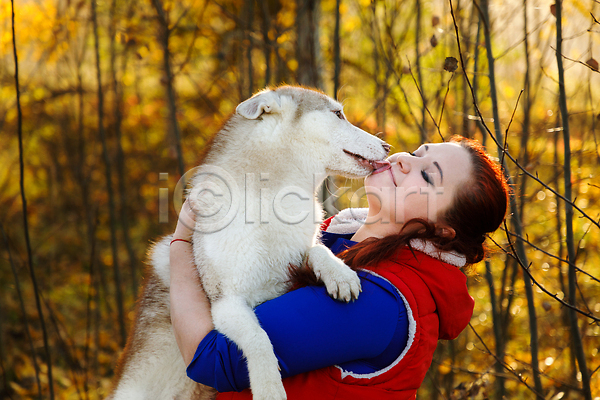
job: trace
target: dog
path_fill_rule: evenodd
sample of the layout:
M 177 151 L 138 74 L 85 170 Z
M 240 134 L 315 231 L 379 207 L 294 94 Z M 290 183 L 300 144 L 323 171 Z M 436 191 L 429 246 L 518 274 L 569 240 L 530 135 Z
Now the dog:
M 204 289 L 211 303 L 211 312 L 215 328 L 237 344 L 246 356 L 253 399 L 286 399 L 276 357 L 267 334 L 262 330 L 252 310 L 256 305 L 285 293 L 289 288 L 290 265 L 308 265 L 323 282 L 332 297 L 346 301 L 359 296 L 360 282 L 356 274 L 317 240 L 318 228 L 323 216 L 322 206 L 316 198 L 316 192 L 326 176 L 335 174 L 351 178 L 367 176 L 389 152 L 389 144 L 347 122 L 341 104 L 320 92 L 301 87 L 284 86 L 261 91 L 238 105 L 235 112 L 218 133 L 191 181 L 188 196 L 192 198 L 197 214 L 193 242 L 194 257 Z M 171 237 L 167 236 L 154 245 L 149 254 L 150 266 L 138 304 L 133 328 L 119 364 L 115 388 L 111 395 L 111 400 L 164 399 L 192 399 L 211 398 L 215 391 L 187 378 L 184 363 L 173 335 L 169 311 L 169 245 Z

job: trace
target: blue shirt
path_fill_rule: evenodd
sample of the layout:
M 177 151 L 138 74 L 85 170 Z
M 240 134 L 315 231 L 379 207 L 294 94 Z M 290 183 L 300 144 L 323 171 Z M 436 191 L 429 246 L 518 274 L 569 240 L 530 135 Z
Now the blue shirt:
M 324 286 L 308 286 L 288 293 L 257 306 L 255 312 L 262 328 L 267 332 L 280 365 L 283 378 L 337 364 L 344 370 L 362 374 L 377 371 L 389 365 L 400 355 L 408 340 L 408 320 L 405 305 L 397 289 L 386 280 L 362 270 L 358 274 L 361 281 L 362 292 L 357 300 L 347 303 L 331 299 Z M 246 362 L 240 349 L 224 335 L 214 330 L 201 341 L 187 370 L 188 377 L 196 381 L 215 388 L 219 391 L 239 391 L 250 387 Z M 356 243 L 349 240 L 352 235 L 338 235 L 325 232 L 320 240 L 335 253 L 342 251 Z

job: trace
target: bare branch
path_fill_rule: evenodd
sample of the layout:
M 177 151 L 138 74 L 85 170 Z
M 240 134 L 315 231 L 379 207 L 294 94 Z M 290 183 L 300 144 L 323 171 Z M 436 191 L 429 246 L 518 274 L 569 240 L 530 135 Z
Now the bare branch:
M 510 231 L 506 231 L 506 234 L 512 235 L 530 246 L 536 250 L 541 252 L 552 258 L 556 259 L 558 261 L 563 263 L 568 264 L 568 260 L 564 259 L 538 247 L 531 242 L 525 238 L 515 233 Z M 584 270 L 575 266 L 575 269 L 591 278 L 591 279 L 600 283 L 600 280 Z
M 507 363 L 497 357 L 487 346 L 481 337 L 469 322 L 469 326 L 484 347 L 488 354 L 495 358 L 498 363 L 502 365 L 505 369 L 513 375 L 532 392 L 537 394 L 535 389 L 528 385 L 524 379 L 523 379 L 522 375 L 513 370 Z
M 561 57 L 570 61 L 578 63 L 584 66 L 597 73 L 600 73 L 600 71 L 587 64 L 584 62 L 577 60 L 572 59 L 568 57 L 561 53 Z M 550 47 L 556 52 L 556 49 L 551 46 Z
M 410 74 L 420 95 L 421 95 L 422 99 L 424 99 L 424 95 L 412 71 L 410 60 L 409 61 L 407 57 L 407 62 L 408 60 Z M 443 141 L 444 141 L 444 137 L 441 133 L 440 128 L 435 119 L 428 108 L 425 104 L 425 108 L 427 112 L 431 118 L 433 122 L 436 127 L 438 133 L 442 140 Z
M 50 399 L 54 400 L 54 391 L 53 372 L 48 340 L 48 335 L 43 312 L 40 300 L 40 293 L 34 268 L 28 221 L 28 211 L 25 191 L 24 172 L 24 151 L 23 144 L 22 113 L 20 100 L 19 69 L 18 56 L 16 42 L 15 23 L 14 0 L 11 0 L 11 18 L 12 36 L 13 54 L 15 70 L 15 75 L 14 73 L 16 93 L 18 142 L 19 150 L 20 190 L 22 206 L 23 223 L 27 252 L 27 262 L 29 269 L 30 277 L 32 281 L 37 311 L 39 316 L 43 334 L 44 351 L 46 356 L 47 371 Z
M 506 235 L 510 247 L 512 251 L 509 251 L 505 249 L 492 238 L 488 237 L 495 245 L 509 256 L 516 260 L 521 267 L 527 274 L 535 285 L 539 287 L 542 291 L 562 304 L 567 307 L 591 319 L 595 322 L 600 322 L 600 318 L 596 317 L 595 316 L 580 309 L 566 302 L 550 292 L 543 286 L 539 283 L 535 279 L 529 270 L 529 267 L 525 266 L 517 255 L 509 235 Z M 509 232 L 505 222 L 504 221 L 504 226 L 505 232 Z
M 449 92 L 450 86 L 450 84 L 454 76 L 455 72 L 452 72 L 452 74 L 447 83 L 447 88 L 442 105 L 440 113 L 439 120 L 437 124 L 438 127 L 441 126 L 442 119 L 446 101 Z M 442 135 L 442 140 L 444 140 L 443 136 Z M 439 132 L 439 127 L 438 130 Z
M 514 44 L 510 46 L 501 53 L 495 57 L 495 61 L 505 56 L 509 53 L 514 49 L 523 43 L 526 39 L 527 38 L 523 38 L 523 39 Z M 535 32 L 540 28 L 548 21 L 550 17 L 548 17 L 545 19 L 537 25 L 534 29 L 529 32 L 527 32 L 526 37 L 527 37 Z
M 509 130 L 514 118 L 521 97 L 524 91 L 525 90 L 521 89 L 511 116 L 511 118 L 505 132 L 504 138 L 505 138 L 504 144 L 502 148 L 503 148 L 502 157 L 500 163 L 502 165 L 504 165 L 504 156 L 506 153 L 507 145 L 508 147 L 507 142 Z

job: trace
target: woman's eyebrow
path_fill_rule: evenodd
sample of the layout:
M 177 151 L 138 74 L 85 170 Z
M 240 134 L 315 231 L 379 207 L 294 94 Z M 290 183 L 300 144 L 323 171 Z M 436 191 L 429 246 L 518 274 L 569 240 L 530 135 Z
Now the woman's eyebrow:
M 440 166 L 437 161 L 434 161 L 433 163 L 437 168 L 439 171 L 441 178 L 441 184 L 443 184 L 443 175 L 442 170 Z

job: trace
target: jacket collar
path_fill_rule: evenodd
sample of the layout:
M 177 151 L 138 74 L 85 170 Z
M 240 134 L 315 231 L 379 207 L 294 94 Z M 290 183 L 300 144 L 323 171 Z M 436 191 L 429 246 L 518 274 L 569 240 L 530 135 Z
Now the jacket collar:
M 368 212 L 368 208 L 348 208 L 341 211 L 334 216 L 325 232 L 340 234 L 347 234 L 356 232 L 364 223 L 367 217 Z M 466 265 L 466 257 L 459 253 L 452 251 L 444 251 L 440 250 L 431 242 L 420 239 L 412 239 L 409 244 L 413 249 L 425 253 L 431 257 L 460 268 Z

